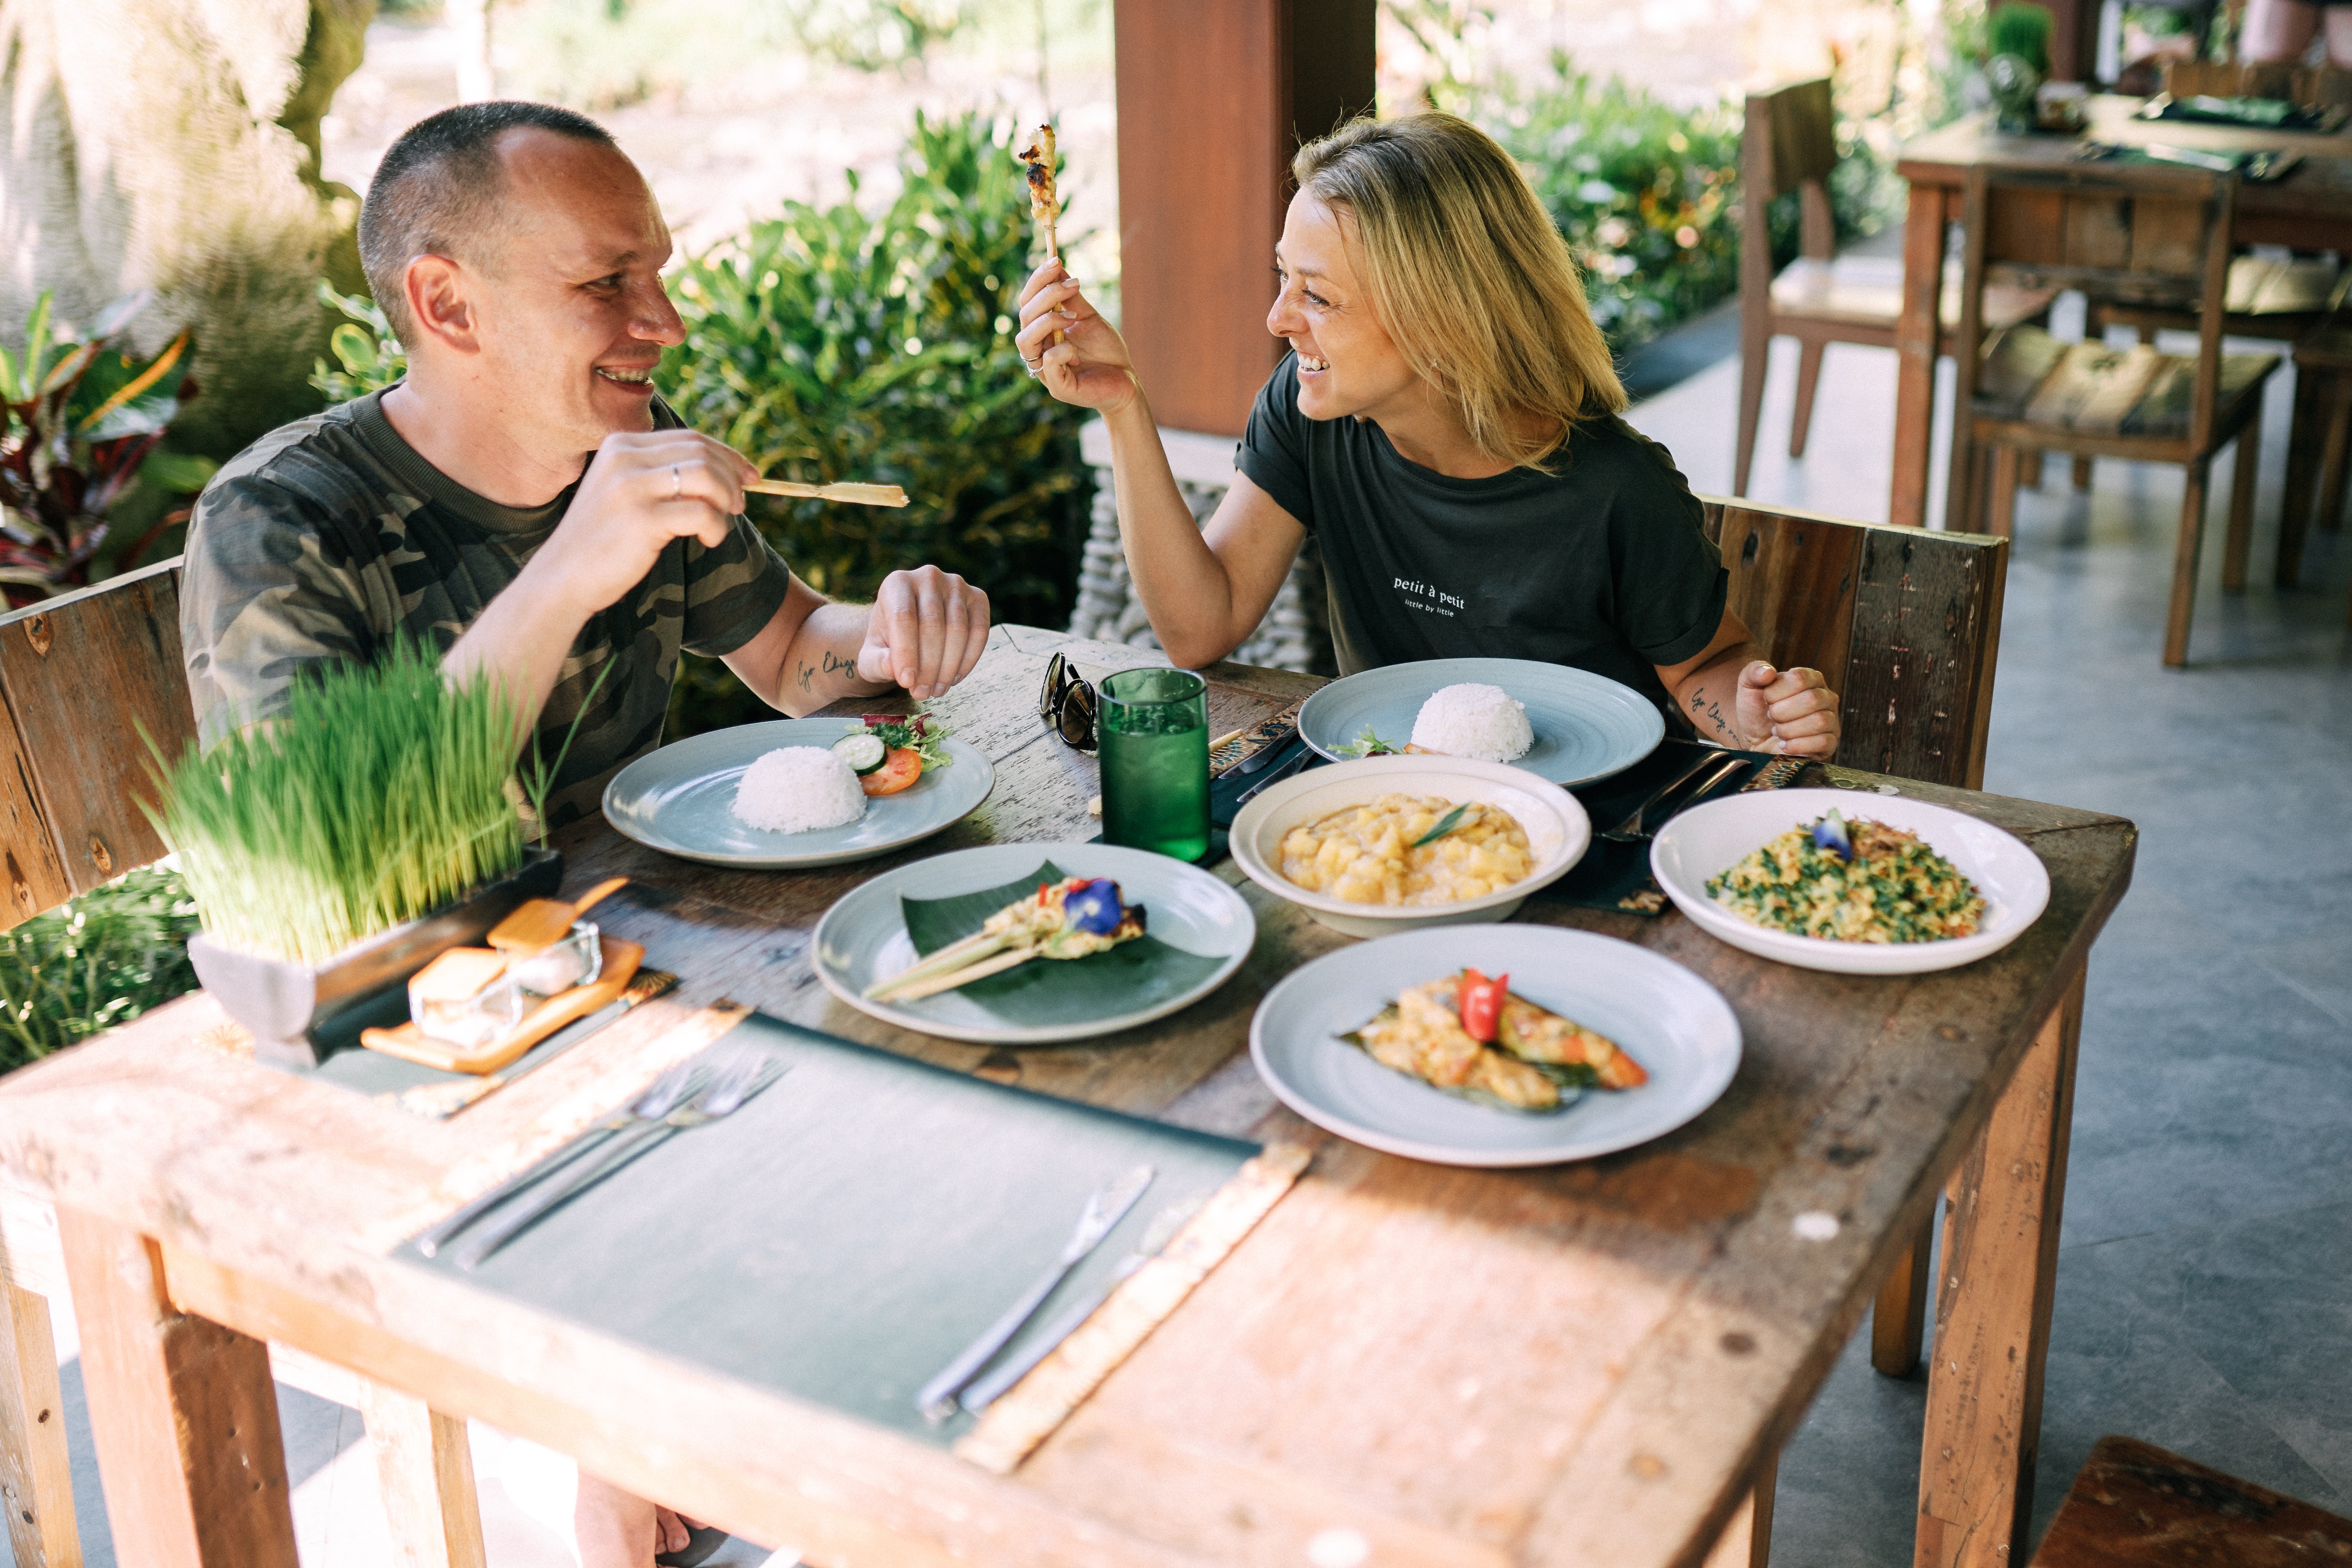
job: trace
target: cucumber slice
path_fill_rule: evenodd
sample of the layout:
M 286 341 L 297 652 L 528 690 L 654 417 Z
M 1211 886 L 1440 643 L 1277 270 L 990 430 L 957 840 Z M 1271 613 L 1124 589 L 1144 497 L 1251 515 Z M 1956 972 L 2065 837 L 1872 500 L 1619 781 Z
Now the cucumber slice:
M 871 774 L 884 766 L 888 749 L 881 739 L 870 733 L 849 734 L 830 748 L 859 776 Z

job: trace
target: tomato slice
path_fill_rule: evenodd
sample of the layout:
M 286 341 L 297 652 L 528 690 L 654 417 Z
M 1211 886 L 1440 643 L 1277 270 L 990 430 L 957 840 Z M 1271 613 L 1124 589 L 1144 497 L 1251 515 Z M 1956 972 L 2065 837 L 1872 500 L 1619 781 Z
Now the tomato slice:
M 878 798 L 904 790 L 918 782 L 923 771 L 920 753 L 910 747 L 894 747 L 889 750 L 882 765 L 878 769 L 860 777 L 858 781 L 866 796 Z

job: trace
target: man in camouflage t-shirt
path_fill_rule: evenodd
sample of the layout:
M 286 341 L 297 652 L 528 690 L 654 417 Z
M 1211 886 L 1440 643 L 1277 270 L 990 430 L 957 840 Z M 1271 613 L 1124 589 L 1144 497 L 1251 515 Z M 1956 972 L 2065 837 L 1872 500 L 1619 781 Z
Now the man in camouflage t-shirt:
M 751 465 L 721 444 L 685 429 L 650 385 L 662 349 L 684 334 L 657 275 L 672 246 L 650 190 L 593 120 L 539 104 L 474 104 L 420 121 L 385 154 L 363 206 L 360 239 L 372 286 L 410 358 L 404 382 L 272 432 L 223 468 L 198 502 L 188 546 L 182 627 L 193 697 L 205 742 L 278 713 L 305 665 L 380 657 L 401 633 L 436 648 L 453 674 L 487 668 L 525 704 L 541 756 L 551 761 L 578 721 L 548 804 L 552 826 L 593 810 L 612 773 L 657 745 L 680 649 L 723 659 L 770 704 L 793 714 L 895 685 L 932 696 L 968 674 L 986 642 L 986 596 L 936 567 L 891 574 L 873 608 L 831 603 L 798 580 L 742 514 Z
M 384 155 L 362 208 L 359 237 L 371 287 L 409 356 L 404 382 L 273 432 L 224 468 L 200 498 L 187 544 L 182 632 L 198 721 L 206 742 L 278 714 L 305 666 L 380 657 L 402 633 L 437 648 L 453 674 L 486 670 L 520 699 L 546 758 L 579 722 L 549 804 L 554 824 L 594 810 L 609 776 L 657 744 L 680 650 L 720 657 L 770 704 L 792 714 L 898 685 L 919 698 L 940 694 L 971 672 L 986 643 L 988 604 L 980 591 L 929 565 L 888 576 L 871 607 L 831 603 L 797 580 L 741 514 L 751 465 L 720 443 L 687 430 L 653 392 L 650 371 L 684 330 L 657 276 L 672 247 L 654 198 L 634 166 L 592 120 L 543 105 L 461 105 L 413 126 Z M 678 1516 L 583 1473 L 573 1523 L 583 1568 L 646 1568 L 662 1550 L 700 1561 Z

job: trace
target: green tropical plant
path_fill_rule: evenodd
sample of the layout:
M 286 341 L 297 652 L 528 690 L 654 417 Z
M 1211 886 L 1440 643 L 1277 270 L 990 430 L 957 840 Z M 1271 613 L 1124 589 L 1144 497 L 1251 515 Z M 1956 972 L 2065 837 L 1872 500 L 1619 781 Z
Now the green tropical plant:
M 797 204 L 686 263 L 672 285 L 688 335 L 657 372 L 661 388 L 688 423 L 728 442 L 773 476 L 808 482 L 867 481 L 902 485 L 913 502 L 898 511 L 763 499 L 753 517 L 800 576 L 828 595 L 869 596 L 889 570 L 927 561 L 962 574 L 990 593 L 996 618 L 1050 623 L 1066 612 L 1086 526 L 1088 478 L 1076 446 L 1082 413 L 1048 398 L 1028 379 L 1012 338 L 1019 290 L 1031 268 L 1032 235 L 1009 123 L 968 112 L 936 120 L 919 114 L 899 162 L 900 193 L 875 210 L 852 200 L 826 208 Z M 715 661 L 688 660 L 672 711 L 672 737 L 761 716 L 767 711 Z
M 110 515 L 143 485 L 171 495 L 198 491 L 217 466 L 206 458 L 161 450 L 167 428 L 195 388 L 187 374 L 191 340 L 185 329 L 154 356 L 140 356 L 116 344 L 150 297 L 131 296 L 106 307 L 83 332 L 53 319 L 51 295 L 44 290 L 28 320 L 16 355 L 0 347 L 0 586 L 12 607 L 29 604 L 89 581 L 90 567 L 110 532 Z M 116 570 L 128 569 L 167 528 L 185 518 L 185 509 L 172 512 L 112 558 Z
M 1520 161 L 1582 269 L 1594 318 L 1622 353 L 1737 290 L 1738 253 L 1738 193 L 1740 116 L 1726 104 L 1680 110 L 1615 77 L 1598 80 L 1556 51 L 1549 78 L 1524 83 L 1506 78 L 1485 87 L 1442 81 L 1431 89 L 1437 106 L 1477 121 Z
M 127 875 L 0 934 L 0 1071 L 15 1067 L 121 1024 L 194 987 L 184 942 L 199 921 L 183 879 L 170 870 L 152 866 Z
M 143 807 L 177 859 L 208 933 L 228 946 L 267 956 L 314 964 L 511 870 L 522 857 L 521 822 L 509 787 L 516 768 L 514 707 L 485 671 L 458 683 L 446 677 L 436 656 L 401 638 L 387 657 L 371 665 L 333 665 L 297 681 L 285 713 L 201 751 L 192 743 L 178 758 L 152 758 L 161 805 Z M 549 768 L 533 780 L 542 791 Z
M 785 12 L 793 34 L 813 57 L 870 72 L 918 64 L 931 47 L 954 36 L 971 20 L 970 8 L 962 0 L 786 0 Z
M 405 351 L 392 333 L 388 319 L 372 298 L 362 295 L 344 296 L 324 279 L 319 283 L 320 302 L 348 318 L 331 332 L 328 345 L 338 364 L 331 368 L 324 358 L 315 360 L 310 384 L 331 402 L 342 402 L 394 384 L 406 375 Z

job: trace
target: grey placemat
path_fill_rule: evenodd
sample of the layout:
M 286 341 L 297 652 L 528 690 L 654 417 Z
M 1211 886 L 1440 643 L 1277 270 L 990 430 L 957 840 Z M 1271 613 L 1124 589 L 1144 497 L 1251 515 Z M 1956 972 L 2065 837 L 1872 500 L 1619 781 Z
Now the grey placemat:
M 1032 1319 L 1031 1334 L 1072 1302 L 1109 1283 L 1122 1260 L 1166 1211 L 1197 1208 L 1225 1185 L 1259 1147 L 1006 1087 L 754 1014 L 723 1040 L 721 1051 L 751 1040 L 779 1054 L 790 1071 L 729 1119 L 674 1137 L 539 1223 L 471 1272 L 403 1247 L 396 1255 L 640 1345 L 946 1447 L 973 1424 L 966 1415 L 934 1427 L 915 1410 L 913 1395 L 1055 1259 L 1091 1192 L 1141 1162 L 1158 1172 L 1140 1202 Z

